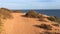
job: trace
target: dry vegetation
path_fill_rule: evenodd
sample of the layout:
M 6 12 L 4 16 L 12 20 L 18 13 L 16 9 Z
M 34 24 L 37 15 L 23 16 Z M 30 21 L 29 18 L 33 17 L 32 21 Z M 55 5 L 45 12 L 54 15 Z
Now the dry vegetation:
M 0 8 L 0 34 L 1 34 L 3 25 L 3 21 L 2 23 L 3 19 L 8 19 L 12 18 L 11 11 L 8 9 L 4 8 Z
M 3 19 L 10 18 L 12 18 L 11 11 L 8 9 L 4 8 L 0 8 L 0 14 L 2 15 Z
M 60 24 L 60 18 L 58 18 L 55 16 L 51 16 L 47 18 L 49 20 Z
M 47 20 L 51 21 L 55 23 L 56 21 L 56 23 L 60 23 L 60 19 L 54 16 L 46 17 L 44 17 L 41 13 L 41 16 L 39 12 L 38 14 L 37 12 L 33 10 L 29 10 L 25 15 L 27 17 L 34 18 L 38 18 L 40 22 L 41 21 L 45 21 L 44 18 L 49 19 Z M 22 13 L 18 10 L 12 12 L 11 10 L 4 8 L 0 8 L 0 34 L 1 32 L 1 26 L 3 26 L 3 24 L 1 20 L 2 19 L 6 19 L 9 18 L 7 19 L 13 18 L 11 14 L 11 12 L 14 13 Z M 48 31 L 46 31 L 42 33 L 39 34 L 60 34 L 59 32 L 47 32 L 49 31 L 47 30 L 52 30 L 53 27 L 51 26 L 60 27 L 60 25 L 58 24 L 53 24 L 49 25 L 45 24 L 40 24 L 42 25 L 35 25 L 35 26 L 45 30 L 46 30 Z
M 44 18 L 48 19 L 48 20 L 53 22 L 60 23 L 60 18 L 55 17 L 57 16 L 53 16 L 45 17 L 43 16 L 44 14 L 37 13 L 37 12 L 33 10 L 29 10 L 25 15 L 27 17 L 34 18 L 38 18 L 40 22 L 41 21 L 44 21 Z
M 55 31 L 56 32 L 47 32 L 49 31 L 47 30 L 52 30 L 53 27 L 51 25 L 55 26 L 56 27 L 60 27 L 60 23 L 59 25 L 60 21 L 60 18 L 58 18 L 55 16 L 44 17 L 41 13 L 41 16 L 40 13 L 38 13 L 32 10 L 28 11 L 30 12 L 27 12 L 25 16 L 27 17 L 34 18 L 38 18 L 40 22 L 41 21 L 45 21 L 44 18 L 45 18 L 50 21 L 52 22 L 50 23 L 54 22 L 56 24 L 47 25 L 47 24 L 35 25 L 37 27 L 41 28 L 45 30 L 46 30 L 48 31 L 46 31 L 42 33 L 39 34 L 60 34 L 60 33 Z
M 38 14 L 37 12 L 33 10 L 29 10 L 26 14 L 25 16 L 27 17 L 34 18 L 40 18 L 39 12 Z
M 41 28 L 45 30 L 52 30 L 52 26 L 50 25 L 44 24 L 40 24 L 42 25 L 34 25 L 37 27 Z
M 60 34 L 59 32 L 50 32 L 46 31 L 42 34 Z
M 20 10 L 13 10 L 12 13 L 22 13 L 22 11 Z
M 0 34 L 1 34 L 2 30 L 3 24 L 1 20 L 1 17 L 0 20 Z

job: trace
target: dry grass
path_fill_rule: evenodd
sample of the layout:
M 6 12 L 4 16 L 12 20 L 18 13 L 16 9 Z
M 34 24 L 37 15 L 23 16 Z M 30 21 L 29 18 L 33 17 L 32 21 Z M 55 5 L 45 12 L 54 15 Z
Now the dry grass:
M 11 13 L 9 9 L 1 8 L 0 11 L 1 16 L 2 14 L 3 19 L 9 18 L 13 18 L 12 17 Z
M 1 34 L 3 25 L 1 15 L 0 16 L 0 34 Z
M 10 10 L 5 8 L 0 8 L 0 34 L 1 34 L 1 33 L 3 30 L 3 24 L 5 23 L 1 22 L 4 20 L 1 19 L 7 19 L 8 17 L 8 19 L 12 18 L 12 16 Z
M 12 13 L 22 13 L 22 11 L 20 10 L 13 10 Z

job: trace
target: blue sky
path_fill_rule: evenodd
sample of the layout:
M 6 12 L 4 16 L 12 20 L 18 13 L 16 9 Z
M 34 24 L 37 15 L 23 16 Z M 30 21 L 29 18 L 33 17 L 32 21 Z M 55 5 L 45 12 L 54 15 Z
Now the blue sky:
M 0 0 L 0 7 L 2 7 L 12 9 L 60 9 L 60 0 Z

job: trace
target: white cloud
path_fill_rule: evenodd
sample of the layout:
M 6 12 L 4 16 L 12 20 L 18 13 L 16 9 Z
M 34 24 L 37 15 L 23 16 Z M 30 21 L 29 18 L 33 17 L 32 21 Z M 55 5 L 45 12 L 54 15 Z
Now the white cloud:
M 13 9 L 25 9 L 23 8 L 28 9 L 30 9 L 28 8 L 33 9 L 60 9 L 60 0 L 0 0 L 0 7 L 5 7 Z

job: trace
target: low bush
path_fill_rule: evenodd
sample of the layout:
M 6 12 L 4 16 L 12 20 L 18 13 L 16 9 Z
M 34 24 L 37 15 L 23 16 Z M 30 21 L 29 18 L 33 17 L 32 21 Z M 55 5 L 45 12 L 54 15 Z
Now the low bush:
M 52 21 L 56 21 L 56 17 L 52 16 L 51 17 L 47 17 L 48 20 Z
M 33 10 L 29 10 L 31 11 L 27 12 L 25 16 L 33 18 L 39 18 L 40 17 L 39 13 L 38 13 Z
M 41 24 L 40 27 L 41 28 L 48 30 L 52 30 L 52 26 L 44 24 Z
M 48 20 L 53 21 L 56 23 L 59 23 L 60 25 L 60 18 L 58 18 L 55 16 L 50 16 L 52 17 L 47 17 Z
M 51 25 L 59 27 L 60 25 L 58 24 L 53 24 Z
M 35 25 L 36 27 L 41 28 L 47 30 L 52 30 L 52 26 L 44 24 L 40 24 L 42 25 Z
M 60 24 L 60 19 L 59 17 L 56 21 L 56 23 Z

